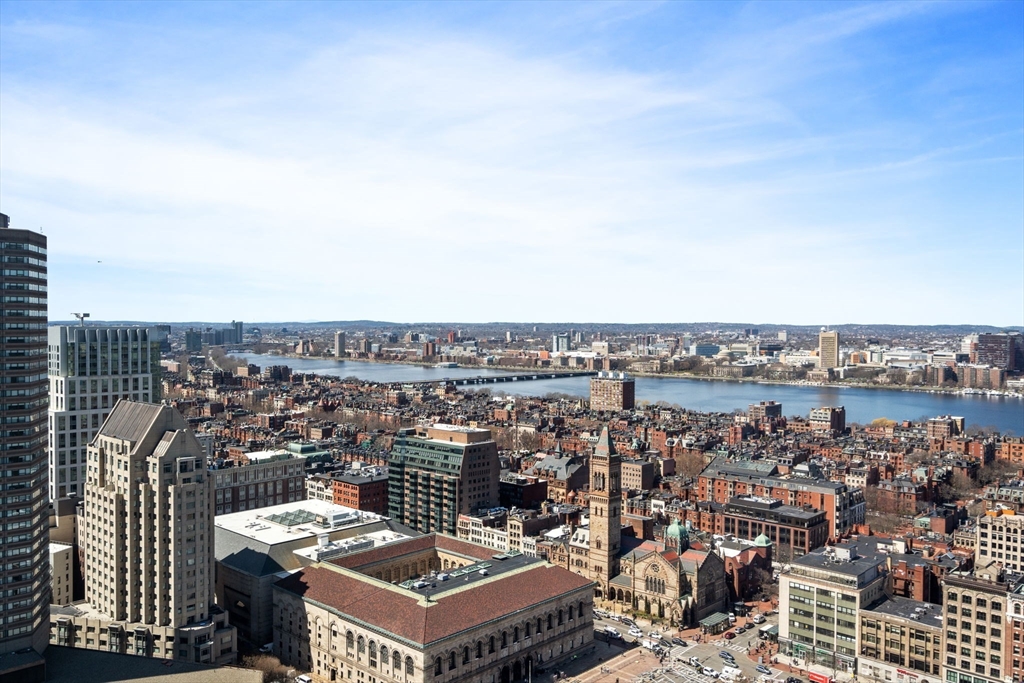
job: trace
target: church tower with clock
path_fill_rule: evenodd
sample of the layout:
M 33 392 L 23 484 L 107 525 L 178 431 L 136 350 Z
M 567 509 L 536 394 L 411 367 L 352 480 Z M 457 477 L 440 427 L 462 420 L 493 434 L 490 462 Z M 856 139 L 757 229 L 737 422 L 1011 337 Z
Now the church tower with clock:
M 618 574 L 621 532 L 621 456 L 616 453 L 607 426 L 602 431 L 590 461 L 591 479 L 589 501 L 590 528 L 589 539 L 589 556 L 590 578 L 597 583 L 603 595 L 607 595 L 610 580 Z

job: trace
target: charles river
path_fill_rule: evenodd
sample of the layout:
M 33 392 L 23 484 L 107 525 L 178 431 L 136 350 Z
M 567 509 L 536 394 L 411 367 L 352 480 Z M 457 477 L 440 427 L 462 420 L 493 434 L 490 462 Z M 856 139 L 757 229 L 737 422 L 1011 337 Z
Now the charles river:
M 773 400 L 783 404 L 783 414 L 806 416 L 813 407 L 845 405 L 848 422 L 867 423 L 882 416 L 894 420 L 913 420 L 941 415 L 964 416 L 968 427 L 993 427 L 1002 433 L 1024 434 L 1024 398 L 960 395 L 848 387 L 788 385 L 673 378 L 637 377 L 636 382 L 636 400 L 654 403 L 661 401 L 688 409 L 707 412 L 730 412 L 736 409 L 746 410 L 750 403 Z M 353 360 L 307 359 L 245 353 L 232 354 L 258 366 L 286 365 L 299 372 L 357 378 L 374 382 L 411 382 L 508 374 L 504 371 L 471 367 L 461 368 L 439 368 L 410 365 L 362 362 Z M 587 398 L 589 394 L 589 377 L 578 376 L 568 378 L 480 385 L 496 395 L 544 396 L 552 392 Z

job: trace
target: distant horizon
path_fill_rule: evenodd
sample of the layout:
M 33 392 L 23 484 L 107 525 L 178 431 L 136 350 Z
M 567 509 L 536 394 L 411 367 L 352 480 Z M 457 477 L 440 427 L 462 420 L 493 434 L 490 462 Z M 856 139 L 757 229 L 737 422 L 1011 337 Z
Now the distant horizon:
M 638 323 L 581 321 L 494 321 L 482 322 L 460 321 L 412 321 L 358 320 L 320 320 L 266 321 L 257 320 L 253 321 L 240 321 L 247 326 L 274 325 L 354 325 L 361 324 L 381 326 L 542 326 L 584 327 L 593 326 L 653 327 L 690 326 L 716 326 L 762 328 L 781 331 L 785 328 L 795 329 L 825 327 L 832 329 L 847 327 L 882 328 L 890 327 L 911 328 L 981 328 L 1024 332 L 1024 326 L 1003 326 L 988 324 L 953 323 L 915 324 L 881 323 L 840 323 L 827 325 L 790 323 L 709 321 L 675 322 L 644 322 Z M 120 324 L 171 325 L 179 326 L 190 325 L 229 325 L 233 320 L 190 320 L 182 321 L 123 319 L 102 320 L 89 318 L 84 326 L 116 325 Z M 81 325 L 78 320 L 60 320 L 50 319 L 47 325 Z

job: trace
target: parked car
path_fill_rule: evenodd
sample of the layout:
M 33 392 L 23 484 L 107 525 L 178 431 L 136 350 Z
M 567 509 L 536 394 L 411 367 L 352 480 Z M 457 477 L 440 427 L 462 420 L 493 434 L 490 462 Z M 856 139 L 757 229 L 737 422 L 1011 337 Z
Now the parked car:
M 621 622 L 622 618 L 618 615 L 612 614 L 610 617 L 611 620 L 615 622 Z
M 675 645 L 684 647 L 687 646 L 687 642 L 677 637 L 672 637 L 671 642 Z
M 729 640 L 736 638 L 736 634 L 731 631 L 724 633 L 724 638 L 728 639 Z
M 753 617 L 753 620 L 752 620 L 754 624 L 761 624 L 765 622 L 766 620 L 765 616 L 761 614 L 758 614 Z
M 702 666 L 698 657 L 694 656 L 690 656 L 689 661 L 690 665 L 696 667 L 700 668 Z
M 770 675 L 771 673 L 771 669 L 764 665 L 760 665 L 760 664 L 756 666 L 756 670 L 761 673 Z
M 748 630 L 748 626 L 740 626 L 735 629 L 735 633 L 740 634 L 744 633 Z
M 635 622 L 631 619 L 627 617 L 622 617 L 621 620 L 624 623 L 631 626 L 636 626 Z

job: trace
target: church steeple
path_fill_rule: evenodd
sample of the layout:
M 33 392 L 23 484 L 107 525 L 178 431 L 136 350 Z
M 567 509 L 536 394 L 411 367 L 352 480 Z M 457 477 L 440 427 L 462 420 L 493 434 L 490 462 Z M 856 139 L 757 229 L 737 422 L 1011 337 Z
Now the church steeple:
M 607 425 L 602 431 L 590 460 L 591 481 L 589 506 L 590 518 L 590 543 L 589 562 L 591 577 L 606 594 L 609 580 L 618 574 L 621 533 L 621 457 L 616 452 Z

